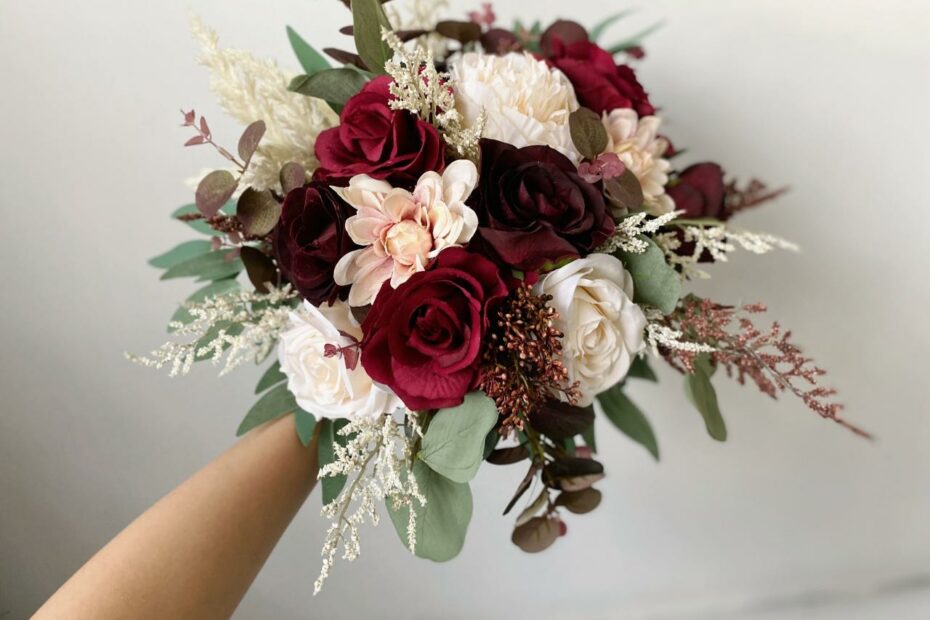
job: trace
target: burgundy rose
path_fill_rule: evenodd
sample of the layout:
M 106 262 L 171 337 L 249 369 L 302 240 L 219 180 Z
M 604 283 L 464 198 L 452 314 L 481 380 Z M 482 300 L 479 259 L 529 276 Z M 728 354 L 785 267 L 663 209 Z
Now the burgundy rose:
M 332 303 L 338 296 L 345 299 L 348 290 L 336 285 L 333 278 L 334 267 L 342 256 L 358 247 L 352 241 L 345 229 L 345 221 L 356 212 L 327 185 L 315 182 L 288 192 L 283 205 L 281 217 L 273 233 L 273 250 L 280 269 L 302 296 L 316 306 L 326 302 Z
M 705 162 L 692 165 L 681 172 L 678 176 L 677 182 L 667 188 L 668 195 L 674 200 L 676 209 L 685 211 L 684 218 L 705 218 L 726 219 L 727 215 L 724 209 L 725 186 L 724 179 L 724 170 L 716 163 Z
M 313 179 L 333 185 L 346 185 L 352 176 L 366 174 L 374 178 L 386 180 L 393 185 L 412 187 L 423 172 L 430 171 L 441 172 L 445 165 L 445 146 L 435 127 L 402 110 L 391 110 L 388 104 L 391 97 L 389 92 L 390 76 L 381 76 L 367 83 L 360 92 L 349 99 L 340 115 L 340 124 L 321 133 L 316 140 L 315 153 L 320 165 Z
M 655 109 L 650 102 L 647 94 L 637 79 L 633 69 L 626 65 L 617 65 L 610 53 L 589 40 L 583 28 L 572 22 L 555 22 L 542 36 L 542 52 L 549 63 L 563 72 L 571 81 L 580 104 L 600 114 L 619 108 L 632 108 L 642 117 L 654 114 Z
M 479 228 L 475 239 L 496 261 L 524 271 L 537 270 L 547 263 L 566 258 L 582 256 L 605 241 L 614 231 L 615 227 L 600 188 L 584 180 L 568 158 L 548 146 L 531 146 L 520 148 L 492 139 L 482 139 L 480 143 L 481 157 L 479 185 L 469 202 L 479 216 Z
M 452 407 L 463 402 L 465 394 L 475 387 L 490 307 L 507 295 L 507 290 L 496 265 L 483 257 L 460 248 L 451 248 L 442 252 L 427 271 L 416 273 L 396 289 L 385 282 L 362 326 L 365 336 L 361 344 L 361 363 L 372 379 L 390 387 L 409 408 L 419 410 Z

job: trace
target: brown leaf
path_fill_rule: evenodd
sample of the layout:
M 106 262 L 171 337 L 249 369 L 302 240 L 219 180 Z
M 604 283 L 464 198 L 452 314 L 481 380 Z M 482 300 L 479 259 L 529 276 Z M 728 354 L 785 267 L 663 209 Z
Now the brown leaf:
M 637 210 L 642 206 L 644 199 L 642 188 L 635 174 L 631 170 L 627 169 L 620 176 L 604 182 L 605 194 L 614 209 L 624 212 L 624 213 Z
M 557 498 L 555 504 L 558 506 L 563 506 L 572 513 L 579 514 L 584 514 L 593 511 L 601 503 L 602 495 L 599 490 L 588 487 L 577 491 L 563 491 Z
M 441 35 L 464 44 L 479 40 L 482 33 L 480 25 L 473 22 L 448 20 L 437 23 L 435 30 Z
M 538 409 L 532 412 L 529 417 L 529 421 L 532 427 L 551 439 L 566 439 L 581 434 L 593 425 L 595 416 L 593 406 L 583 407 L 578 407 L 555 400 L 550 400 Z
M 348 51 L 335 48 L 328 47 L 323 49 L 322 51 L 337 61 L 345 64 L 354 66 L 361 69 L 366 70 L 367 68 L 359 55 Z
M 550 56 L 553 52 L 553 43 L 556 38 L 563 44 L 567 46 L 577 42 L 588 40 L 588 34 L 585 28 L 576 22 L 568 20 L 557 20 L 544 31 L 540 38 L 540 49 L 545 56 Z
M 261 139 L 266 131 L 266 125 L 264 121 L 258 120 L 247 126 L 240 137 L 238 144 L 238 152 L 240 157 L 247 165 L 257 148 Z
M 231 197 L 236 190 L 238 184 L 236 178 L 227 170 L 216 170 L 205 176 L 198 185 L 195 195 L 195 202 L 198 209 L 206 218 L 214 217 L 219 210 Z
M 184 146 L 188 146 L 197 145 L 203 144 L 205 140 L 202 135 L 196 135 L 191 138 L 185 142 Z
M 278 271 L 273 262 L 268 256 L 256 248 L 249 246 L 242 246 L 240 249 L 240 256 L 250 280 L 258 292 L 263 293 L 269 292 L 268 284 L 277 286 L 279 279 Z
M 602 473 L 598 474 L 591 474 L 582 476 L 559 479 L 558 486 L 564 491 L 577 491 L 589 488 L 595 483 L 604 478 L 605 474 Z
M 211 132 L 206 120 L 205 117 L 201 116 L 200 121 L 200 130 L 207 138 L 211 137 Z
M 582 107 L 570 114 L 569 121 L 571 138 L 580 154 L 589 159 L 594 159 L 606 149 L 608 142 L 608 135 L 599 115 L 590 109 Z
M 541 510 L 548 505 L 549 493 L 547 488 L 543 487 L 540 493 L 535 500 L 520 513 L 515 522 L 515 526 L 518 527 L 528 522 Z
M 493 450 L 486 460 L 491 464 L 500 465 L 508 465 L 517 463 L 529 457 L 529 452 L 525 445 L 519 445 L 517 446 L 502 448 Z
M 559 520 L 555 518 L 541 517 L 535 517 L 524 524 L 515 528 L 512 535 L 512 542 L 522 550 L 528 553 L 536 553 L 544 550 L 551 546 L 560 535 Z
M 282 207 L 273 197 L 269 190 L 258 191 L 248 187 L 238 199 L 236 214 L 244 229 L 247 234 L 257 236 L 264 236 L 271 232 L 280 218 Z
M 283 191 L 287 193 L 304 185 L 306 181 L 306 172 L 304 168 L 301 164 L 294 162 L 287 162 L 282 168 L 279 175 Z

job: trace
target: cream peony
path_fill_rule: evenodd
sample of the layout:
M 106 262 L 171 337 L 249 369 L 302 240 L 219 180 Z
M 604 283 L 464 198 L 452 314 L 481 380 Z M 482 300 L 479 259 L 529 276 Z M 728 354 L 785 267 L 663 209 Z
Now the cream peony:
M 482 111 L 486 112 L 486 123 L 482 136 L 502 141 L 520 147 L 531 145 L 549 145 L 577 163 L 581 159 L 571 140 L 568 115 L 579 107 L 572 85 L 563 73 L 536 59 L 529 53 L 511 53 L 501 56 L 471 52 L 455 56 L 450 62 L 450 72 L 453 78 L 456 107 L 470 127 L 474 125 Z
M 424 270 L 429 261 L 446 248 L 466 244 L 474 234 L 478 225 L 477 214 L 464 203 L 475 187 L 478 177 L 477 169 L 470 160 L 458 160 L 448 165 L 443 173 L 427 172 L 422 175 L 412 193 L 364 175 L 353 177 L 348 188 L 338 190 L 346 201 L 359 211 L 346 221 L 346 230 L 355 243 L 365 247 L 347 254 L 337 263 L 334 273 L 335 281 L 342 286 L 351 285 L 348 301 L 351 306 L 363 306 L 373 302 L 384 281 L 389 279 L 395 289 L 415 272 Z
M 584 258 L 573 261 L 545 276 L 536 286 L 536 293 L 552 295 L 552 305 L 559 315 L 556 325 L 563 333 L 563 362 L 568 370 L 571 382 L 578 382 L 581 394 L 579 406 L 590 405 L 597 394 L 612 387 L 626 376 L 635 355 L 645 349 L 644 332 L 647 320 L 641 309 L 632 302 L 633 292 L 633 279 L 617 258 L 606 254 L 592 254 Z
M 374 383 L 359 362 L 353 369 L 347 368 L 347 361 L 342 353 L 326 356 L 326 345 L 333 345 L 337 348 L 355 346 L 362 336 L 360 327 L 353 317 L 349 306 L 342 302 L 318 308 L 305 301 L 303 306 L 291 315 L 291 327 L 281 335 L 278 352 L 280 366 L 287 379 L 287 387 L 294 395 L 299 406 L 318 417 L 335 418 L 375 418 L 385 413 L 391 413 L 402 405 L 402 401 L 386 388 Z
M 616 109 L 604 114 L 603 120 L 609 139 L 606 151 L 616 153 L 624 164 L 635 174 L 643 189 L 644 199 L 650 214 L 658 216 L 670 212 L 674 209 L 674 201 L 665 193 L 671 163 L 663 157 L 669 146 L 668 141 L 658 136 L 661 119 L 656 116 L 639 117 L 633 109 Z

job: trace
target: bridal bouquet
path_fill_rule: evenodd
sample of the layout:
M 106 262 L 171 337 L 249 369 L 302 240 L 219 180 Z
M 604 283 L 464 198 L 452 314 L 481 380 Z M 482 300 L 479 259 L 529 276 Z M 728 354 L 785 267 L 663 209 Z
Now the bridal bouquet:
M 646 417 L 624 392 L 629 381 L 657 381 L 650 364 L 665 361 L 683 376 L 685 394 L 716 441 L 728 435 L 711 379 L 717 374 L 754 385 L 767 396 L 790 393 L 819 415 L 865 435 L 840 417 L 833 390 L 817 385 L 822 372 L 778 325 L 756 327 L 762 304 L 733 306 L 687 293 L 687 283 L 740 249 L 759 254 L 795 246 L 777 237 L 736 228 L 731 218 L 780 194 L 756 180 L 737 184 L 715 163 L 677 164 L 682 153 L 663 132 L 661 115 L 629 64 L 642 57 L 641 35 L 606 48 L 596 41 L 623 16 L 615 15 L 589 30 L 571 21 L 500 28 L 489 4 L 462 21 L 437 21 L 434 2 L 409 1 L 406 12 L 377 0 L 348 0 L 355 51 L 313 48 L 289 27 L 290 42 L 305 73 L 294 76 L 243 51 L 219 48 L 216 35 L 195 19 L 194 30 L 219 103 L 244 129 L 234 151 L 218 145 L 204 116 L 183 112 L 189 145 L 211 145 L 225 162 L 196 183 L 195 201 L 172 214 L 205 238 L 185 242 L 150 261 L 167 278 L 190 278 L 201 284 L 170 320 L 175 339 L 135 361 L 183 375 L 199 360 L 210 360 L 226 373 L 243 363 L 270 361 L 255 390 L 258 396 L 237 433 L 292 413 L 300 440 L 317 448 L 324 514 L 330 521 L 318 591 L 338 554 L 351 561 L 359 555 L 359 526 L 378 522 L 382 504 L 402 541 L 417 557 L 446 561 L 461 551 L 473 509 L 469 484 L 482 464 L 520 467 L 526 474 L 496 508 L 508 515 L 517 505 L 512 541 L 526 552 L 542 551 L 567 533 L 566 516 L 596 509 L 605 468 L 596 459 L 595 416 L 602 416 L 658 460 L 658 441 Z

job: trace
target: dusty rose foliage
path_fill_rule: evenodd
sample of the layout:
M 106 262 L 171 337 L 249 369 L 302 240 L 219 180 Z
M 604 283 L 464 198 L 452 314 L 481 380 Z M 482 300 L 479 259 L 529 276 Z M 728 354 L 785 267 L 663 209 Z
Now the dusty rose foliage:
M 813 363 L 812 359 L 804 356 L 798 346 L 791 342 L 791 331 L 782 331 L 781 326 L 775 321 L 768 330 L 759 330 L 749 316 L 766 312 L 766 307 L 761 304 L 745 305 L 741 307 L 723 306 L 712 301 L 691 296 L 685 299 L 679 309 L 666 319 L 668 326 L 682 331 L 687 340 L 711 345 L 717 349 L 710 356 L 715 363 L 741 384 L 751 381 L 764 393 L 775 399 L 779 392 L 790 392 L 802 400 L 808 408 L 825 418 L 830 419 L 860 436 L 871 438 L 868 433 L 839 417 L 842 405 L 834 401 L 835 389 L 818 385 L 819 378 L 827 372 Z M 661 352 L 671 365 L 682 372 L 691 373 L 698 353 L 674 349 L 665 349 Z
M 751 179 L 744 187 L 740 188 L 735 180 L 728 183 L 725 192 L 724 212 L 727 219 L 738 212 L 751 208 L 776 199 L 789 190 L 785 187 L 771 189 L 763 182 L 757 179 Z

